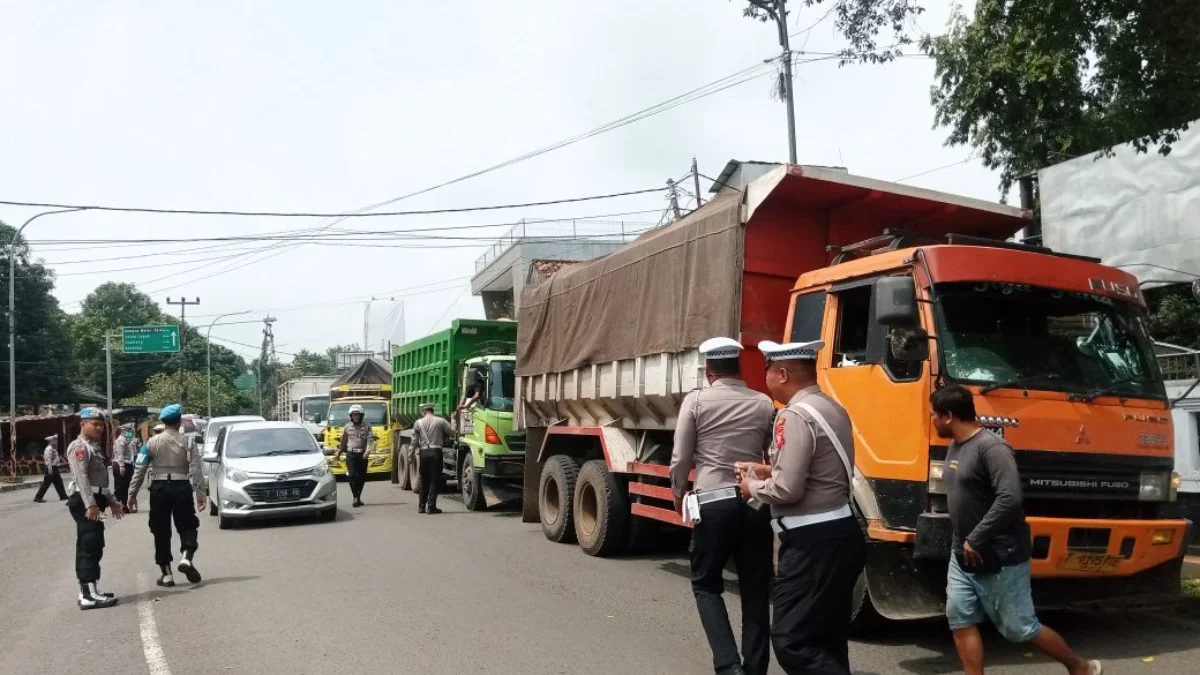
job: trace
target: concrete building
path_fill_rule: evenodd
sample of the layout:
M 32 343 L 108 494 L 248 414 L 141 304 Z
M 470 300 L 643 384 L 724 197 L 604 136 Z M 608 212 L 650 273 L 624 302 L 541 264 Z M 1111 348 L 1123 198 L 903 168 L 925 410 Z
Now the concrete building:
M 642 233 L 653 228 L 656 224 L 636 221 L 580 220 L 523 221 L 515 225 L 477 260 L 471 283 L 472 294 L 482 297 L 486 319 L 516 318 L 521 291 L 531 278 L 537 278 L 538 269 L 548 269 L 553 266 L 542 264 L 534 267 L 535 260 L 540 263 L 589 260 L 610 254 Z

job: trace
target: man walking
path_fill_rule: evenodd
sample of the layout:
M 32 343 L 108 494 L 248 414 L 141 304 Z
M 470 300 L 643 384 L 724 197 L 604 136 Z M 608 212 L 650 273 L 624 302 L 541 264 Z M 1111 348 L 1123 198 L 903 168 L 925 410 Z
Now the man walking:
M 364 423 L 364 410 L 361 405 L 355 404 L 349 408 L 349 422 L 343 429 L 339 445 L 339 454 L 345 458 L 348 480 L 354 500 L 352 506 L 356 508 L 363 506 L 361 496 L 365 481 L 371 446 L 376 440 L 371 426 Z
M 437 514 L 442 512 L 436 505 L 442 472 L 442 450 L 445 439 L 454 435 L 454 430 L 448 421 L 434 414 L 434 404 L 429 403 L 422 405 L 422 416 L 413 426 L 413 442 L 417 450 L 420 480 L 419 501 L 419 513 Z
M 150 500 L 149 526 L 155 541 L 155 561 L 162 573 L 156 584 L 165 587 L 173 587 L 175 583 L 170 567 L 172 560 L 172 520 L 180 538 L 182 558 L 177 568 L 193 584 L 203 580 L 193 561 L 197 548 L 199 520 L 195 514 L 207 508 L 206 487 L 202 472 L 201 455 L 193 440 L 180 432 L 182 408 L 178 403 L 163 407 L 159 414 L 164 430 L 152 438 L 140 454 L 130 488 L 130 505 L 136 508 L 138 492 L 149 473 L 151 481 L 149 488 Z
M 112 467 L 114 490 L 114 496 L 124 507 L 128 508 L 128 495 L 133 469 L 134 449 L 132 426 L 122 426 L 114 443 L 111 463 Z
M 978 627 L 986 617 L 1009 642 L 1030 643 L 1066 667 L 1070 675 L 1098 675 L 1103 671 L 1099 661 L 1088 661 L 1073 652 L 1058 632 L 1041 625 L 1034 610 L 1030 582 L 1030 532 L 1023 509 L 1020 480 L 1012 448 L 1003 440 L 977 423 L 973 394 L 962 386 L 950 385 L 931 394 L 932 421 L 939 437 L 951 439 L 943 472 L 953 539 L 947 582 L 947 615 L 959 656 L 967 675 L 983 675 L 983 647 Z
M 69 466 L 66 459 L 58 453 L 58 435 L 52 435 L 45 438 L 47 444 L 44 450 L 44 476 L 43 481 L 36 493 L 33 501 L 37 503 L 44 503 L 44 497 L 50 486 L 54 487 L 61 501 L 68 499 L 64 486 L 61 474 L 65 471 L 69 471 Z
M 743 494 L 771 506 L 773 527 L 780 541 L 777 579 L 772 590 L 773 617 L 772 640 L 778 663 L 787 674 L 812 673 L 849 675 L 848 636 L 854 587 L 865 563 L 866 547 L 863 533 L 850 507 L 854 457 L 852 422 L 843 407 L 820 391 L 816 379 L 818 354 L 825 344 L 821 341 L 781 344 L 765 341 L 758 344 L 767 361 L 766 384 L 774 400 L 788 404 L 776 417 L 771 465 L 739 465 L 743 474 L 741 486 Z
M 107 424 L 105 412 L 89 407 L 80 411 L 80 434 L 67 448 L 66 456 L 73 478 L 69 488 L 68 509 L 77 525 L 76 542 L 76 573 L 79 586 L 78 605 L 83 610 L 107 607 L 118 604 L 114 594 L 100 591 L 97 587 L 100 576 L 100 564 L 105 544 L 102 510 L 109 507 L 115 520 L 123 516 L 121 504 L 113 498 L 108 488 L 109 477 L 102 443 L 106 433 Z
M 767 512 L 754 509 L 739 499 L 734 465 L 738 462 L 762 464 L 769 441 L 774 407 L 768 396 L 749 389 L 740 377 L 739 357 L 743 346 L 733 339 L 720 337 L 707 340 L 698 347 L 705 360 L 707 388 L 690 392 L 681 403 L 669 473 L 677 510 L 682 512 L 685 499 L 690 501 L 685 517 L 692 519 L 691 548 L 691 584 L 701 621 L 713 655 L 714 670 L 719 675 L 766 675 L 769 661 L 769 590 L 772 567 L 773 539 Z M 742 656 L 739 652 L 723 596 L 724 586 L 723 571 L 731 556 L 735 562 L 742 609 Z M 696 473 L 692 493 L 685 495 L 693 467 Z

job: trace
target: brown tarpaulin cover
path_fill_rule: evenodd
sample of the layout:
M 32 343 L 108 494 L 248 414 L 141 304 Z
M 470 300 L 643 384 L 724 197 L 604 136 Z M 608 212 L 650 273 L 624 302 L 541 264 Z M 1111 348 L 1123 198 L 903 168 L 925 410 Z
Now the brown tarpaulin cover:
M 718 197 L 695 213 L 671 225 L 647 233 L 615 253 L 592 262 L 570 265 L 542 284 L 524 290 L 519 309 L 517 361 L 519 375 L 533 375 L 570 370 L 588 364 L 609 362 L 664 352 L 677 353 L 694 347 L 709 337 L 738 335 L 744 234 L 740 221 L 741 193 Z

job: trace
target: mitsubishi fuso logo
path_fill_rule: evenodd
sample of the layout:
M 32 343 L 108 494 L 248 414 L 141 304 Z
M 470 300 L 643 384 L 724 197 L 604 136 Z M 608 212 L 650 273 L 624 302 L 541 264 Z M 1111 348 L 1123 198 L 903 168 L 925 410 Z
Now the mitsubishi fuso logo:
M 1127 490 L 1132 487 L 1132 483 L 1128 481 L 1117 480 L 1083 479 L 1039 478 L 1030 477 L 1028 481 L 1030 487 L 1045 488 L 1101 489 L 1114 490 Z
M 1091 443 L 1090 438 L 1084 426 L 1081 423 L 1075 440 L 1075 444 L 1088 445 Z

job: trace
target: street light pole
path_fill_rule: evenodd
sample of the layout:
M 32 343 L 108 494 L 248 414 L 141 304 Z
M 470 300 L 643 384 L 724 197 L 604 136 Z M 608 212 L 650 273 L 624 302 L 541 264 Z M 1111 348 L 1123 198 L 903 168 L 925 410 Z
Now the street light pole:
M 206 358 L 207 400 L 207 413 L 209 418 L 212 419 L 212 402 L 211 379 L 211 331 L 213 327 L 220 319 L 231 316 L 244 315 L 252 312 L 248 310 L 246 311 L 228 313 L 217 316 L 209 325 L 207 329 L 206 336 L 207 353 Z
M 16 245 L 19 238 L 24 229 L 37 219 L 44 216 L 87 210 L 83 208 L 71 208 L 48 211 L 36 214 L 31 217 L 15 231 L 8 245 L 9 269 L 8 310 L 9 370 L 10 432 L 10 478 L 15 481 L 16 473 L 16 428 L 17 412 L 15 378 L 15 288 L 16 282 L 15 267 Z

